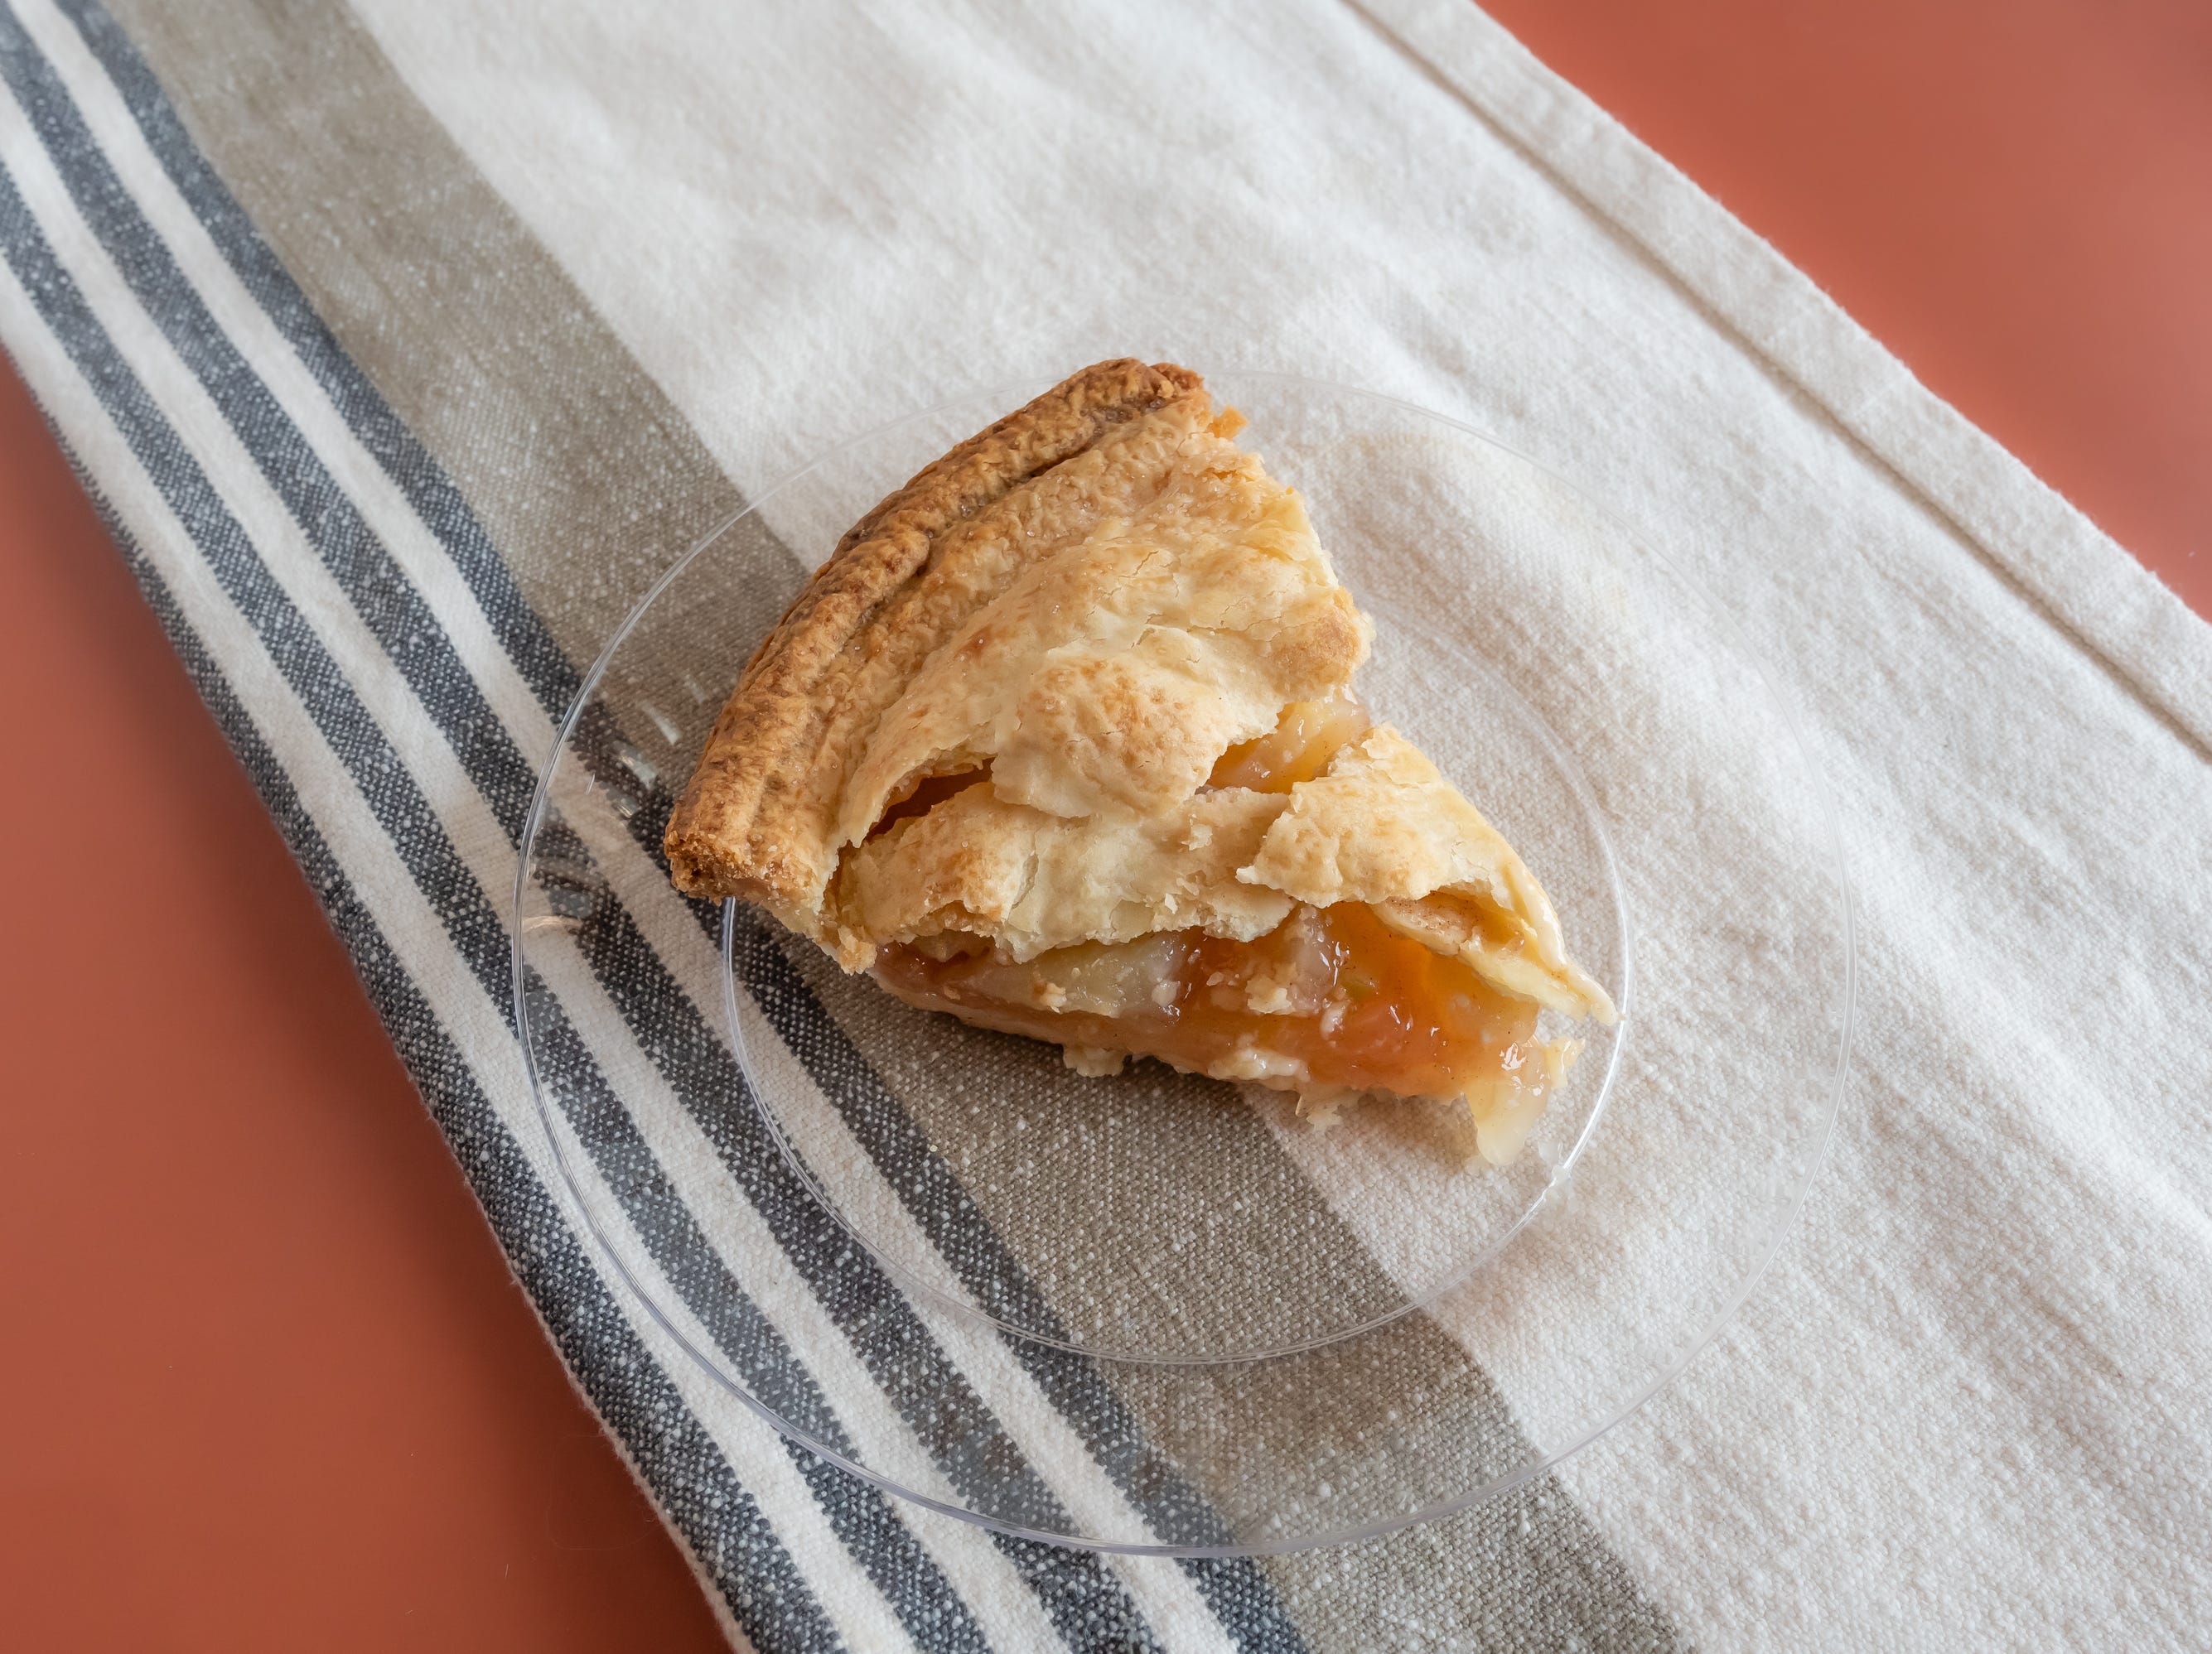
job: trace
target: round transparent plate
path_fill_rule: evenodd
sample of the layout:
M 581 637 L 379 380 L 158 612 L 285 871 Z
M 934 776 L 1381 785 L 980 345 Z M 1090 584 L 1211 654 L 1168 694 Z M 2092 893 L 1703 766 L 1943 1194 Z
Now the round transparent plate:
M 902 1494 L 1011 1532 L 1115 1549 L 1232 1556 L 1366 1536 L 1462 1508 L 1518 1484 L 1615 1422 L 1665 1383 L 1723 1324 L 1768 1261 L 1820 1160 L 1848 1060 L 1853 950 L 1849 892 L 1822 782 L 1782 700 L 1725 621 L 1662 556 L 1559 478 L 1458 423 L 1383 397 L 1285 376 L 1218 374 L 1209 387 L 1251 421 L 1242 440 L 1304 498 L 1323 544 L 1377 630 L 1358 693 L 1419 743 L 1521 851 L 1556 901 L 1571 950 L 1623 1008 L 1617 1027 L 1579 1027 L 1583 1052 L 1511 1165 L 1480 1163 L 1463 1110 L 1370 1102 L 1316 1130 L 1280 1098 L 1137 1063 L 1106 1080 L 1074 1075 L 1054 1049 L 910 1009 L 744 906 L 689 903 L 668 887 L 658 846 L 668 811 L 736 674 L 839 534 L 893 486 L 1042 385 L 969 398 L 856 439 L 763 494 L 663 578 L 594 665 L 545 773 L 524 843 L 515 916 L 516 1001 L 536 1096 L 572 1190 L 617 1273 L 717 1387 L 818 1453 Z

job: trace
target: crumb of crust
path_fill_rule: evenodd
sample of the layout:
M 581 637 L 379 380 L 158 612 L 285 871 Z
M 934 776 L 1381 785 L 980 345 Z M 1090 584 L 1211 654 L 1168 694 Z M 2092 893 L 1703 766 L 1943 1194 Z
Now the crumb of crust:
M 1065 1045 L 1062 1049 L 1062 1057 L 1066 1066 L 1078 1074 L 1088 1077 L 1105 1077 L 1119 1074 L 1123 1069 L 1127 1053 L 1110 1049 Z
M 1327 1131 L 1340 1124 L 1342 1110 L 1346 1105 L 1357 1102 L 1364 1094 L 1348 1087 L 1310 1085 L 1300 1088 L 1296 1099 L 1297 1112 L 1312 1131 Z

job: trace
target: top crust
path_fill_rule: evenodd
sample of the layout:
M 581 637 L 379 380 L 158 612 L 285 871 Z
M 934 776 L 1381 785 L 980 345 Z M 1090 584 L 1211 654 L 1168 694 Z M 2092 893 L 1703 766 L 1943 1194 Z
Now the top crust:
M 754 900 L 857 971 L 885 946 L 967 931 L 1024 960 L 1054 948 L 1189 928 L 1247 941 L 1279 924 L 1296 904 L 1364 903 L 1391 928 L 1466 962 L 1499 988 L 1572 1015 L 1614 1019 L 1605 991 L 1568 959 L 1550 901 L 1510 846 L 1410 742 L 1384 724 L 1336 752 L 1322 774 L 1277 795 L 1207 785 L 1226 749 L 1273 730 L 1288 702 L 1323 700 L 1345 689 L 1367 652 L 1370 628 L 1335 577 L 1297 499 L 1231 441 L 1242 419 L 1216 413 L 1200 380 L 1186 368 L 1120 360 L 1090 367 L 955 449 L 881 503 L 848 532 L 744 671 L 665 833 L 674 882 L 690 895 Z M 924 781 L 974 774 L 920 814 L 897 809 Z
M 1072 821 L 999 798 L 990 785 L 978 783 L 943 802 L 921 818 L 901 821 L 848 856 L 838 878 L 836 954 L 849 967 L 867 964 L 874 946 L 959 931 L 988 937 L 1018 962 L 1075 942 L 1124 942 L 1158 930 L 1194 928 L 1248 942 L 1273 929 L 1291 912 L 1291 898 L 1238 880 L 1289 799 L 1232 787 L 1200 792 L 1175 811 L 1145 818 Z
M 993 595 L 991 570 L 974 570 L 966 580 L 928 566 L 940 540 L 1030 481 L 1097 446 L 1112 433 L 1181 398 L 1204 397 L 1199 376 L 1177 367 L 1120 360 L 1087 368 L 955 448 L 886 498 L 849 530 L 750 662 L 717 721 L 687 790 L 672 814 L 664 840 L 675 883 L 690 895 L 757 900 L 791 921 L 817 906 L 834 862 L 829 841 L 855 734 L 883 711 L 931 649 Z
M 670 821 L 665 841 L 675 882 L 689 894 L 753 900 L 803 933 L 830 940 L 823 902 L 839 857 L 922 779 L 990 766 L 1001 795 L 1057 815 L 1145 815 L 1190 796 L 1228 745 L 1265 731 L 1285 700 L 1328 694 L 1347 682 L 1367 649 L 1368 628 L 1328 567 L 1297 500 L 1228 439 L 1237 416 L 1216 417 L 1200 378 L 1185 368 L 1123 360 L 1089 367 L 930 465 L 849 530 L 746 668 Z

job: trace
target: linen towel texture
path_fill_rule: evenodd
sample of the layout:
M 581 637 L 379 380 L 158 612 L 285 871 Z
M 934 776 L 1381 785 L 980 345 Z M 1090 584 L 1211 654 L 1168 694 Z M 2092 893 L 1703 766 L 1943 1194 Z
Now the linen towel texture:
M 0 1 L 0 341 L 42 404 L 323 901 L 563 1356 L 691 1554 L 734 1641 L 775 1654 L 829 1648 L 2181 1645 L 2212 1625 L 2212 629 L 1866 337 L 1784 262 L 1460 0 L 1279 8 L 866 9 L 489 3 Z M 1768 1277 L 1718 1342 L 1627 1424 L 1505 1500 L 1372 1544 L 1231 1562 L 1104 1556 L 1008 1539 L 884 1494 L 789 1445 L 702 1377 L 592 1250 L 529 1102 L 508 1005 L 506 912 L 530 791 L 585 666 L 655 575 L 755 491 L 842 435 L 991 383 L 1132 352 L 1208 369 L 1285 367 L 1452 412 L 1594 487 L 1723 602 L 1798 707 L 1843 810 L 1861 918 L 1861 1009 L 1853 1076 L 1826 1171 Z M 901 1312 L 894 1287 L 791 1275 L 807 1237 L 778 1190 L 741 1185 L 763 1254 L 827 1325 Z M 879 1404 L 796 1359 L 772 1378 L 834 1433 Z

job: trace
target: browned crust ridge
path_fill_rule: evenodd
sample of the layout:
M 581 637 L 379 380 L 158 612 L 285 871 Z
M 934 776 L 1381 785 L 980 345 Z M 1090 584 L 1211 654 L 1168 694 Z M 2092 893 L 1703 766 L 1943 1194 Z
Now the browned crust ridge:
M 752 657 L 718 718 L 690 780 L 670 818 L 664 841 L 674 882 L 690 896 L 747 899 L 787 914 L 807 902 L 819 881 L 820 802 L 809 795 L 817 753 L 836 710 L 818 691 L 842 651 L 926 566 L 937 538 L 1021 484 L 1094 445 L 1106 433 L 1203 385 L 1200 375 L 1177 365 L 1118 359 L 1088 367 L 951 450 L 880 502 L 849 530 Z

